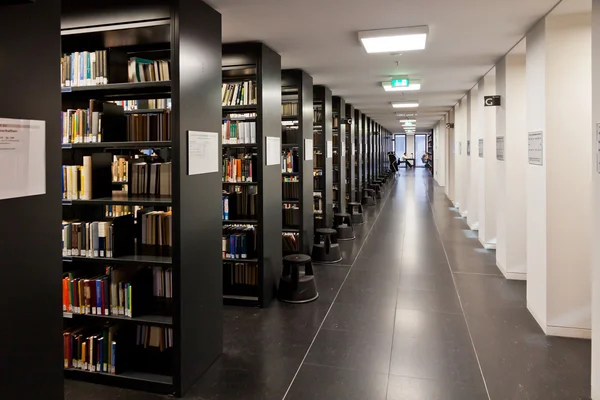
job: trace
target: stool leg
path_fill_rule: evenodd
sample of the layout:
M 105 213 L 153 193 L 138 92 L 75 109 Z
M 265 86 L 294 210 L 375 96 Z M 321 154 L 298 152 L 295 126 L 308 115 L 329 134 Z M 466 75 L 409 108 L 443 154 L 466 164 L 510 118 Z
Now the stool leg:
M 295 291 L 298 287 L 299 279 L 299 269 L 297 264 L 295 264 L 291 266 L 292 272 L 291 280 L 293 288 Z
M 313 266 L 312 268 L 312 263 L 310 260 L 305 266 L 305 275 L 314 275 Z
M 326 254 L 329 254 L 331 246 L 331 242 L 330 235 L 326 235 L 325 240 L 325 250 Z

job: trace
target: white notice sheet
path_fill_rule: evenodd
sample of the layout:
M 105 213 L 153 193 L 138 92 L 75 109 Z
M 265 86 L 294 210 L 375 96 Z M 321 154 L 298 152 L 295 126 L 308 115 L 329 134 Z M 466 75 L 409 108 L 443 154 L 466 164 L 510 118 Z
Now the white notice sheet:
M 221 154 L 219 143 L 218 133 L 214 132 L 188 131 L 188 175 L 206 174 L 207 173 L 218 172 L 219 165 L 219 161 Z
M 281 144 L 280 137 L 266 137 L 266 165 L 280 165 L 281 161 Z
M 0 118 L 0 200 L 5 199 L 38 195 L 46 193 L 45 132 L 45 121 Z
M 305 156 L 304 158 L 306 161 L 313 160 L 313 139 L 304 139 L 304 146 Z
M 333 156 L 333 152 L 332 141 L 327 141 L 326 146 L 327 144 L 326 151 L 327 158 L 332 158 Z

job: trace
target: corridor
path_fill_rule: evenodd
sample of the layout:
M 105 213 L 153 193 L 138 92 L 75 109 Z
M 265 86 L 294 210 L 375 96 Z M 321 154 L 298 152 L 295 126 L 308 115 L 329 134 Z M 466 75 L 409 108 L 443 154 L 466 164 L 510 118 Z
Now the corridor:
M 255 400 L 512 400 L 563 400 L 590 399 L 590 341 L 546 337 L 526 309 L 525 283 L 505 280 L 495 265 L 495 253 L 482 248 L 473 232 L 469 231 L 464 220 L 454 211 L 441 188 L 435 187 L 429 173 L 421 168 L 403 173 L 388 189 L 385 200 L 368 210 L 368 222 L 356 229 L 356 241 L 342 243 L 345 258 L 340 265 L 316 265 L 316 275 L 320 296 L 316 302 L 303 305 L 274 303 L 269 309 L 225 308 L 224 354 L 185 397 L 190 399 Z M 120 389 L 100 387 L 90 391 L 90 385 L 80 382 L 66 382 L 65 398 L 69 400 L 126 398 L 131 399 L 159 399 L 164 397 Z

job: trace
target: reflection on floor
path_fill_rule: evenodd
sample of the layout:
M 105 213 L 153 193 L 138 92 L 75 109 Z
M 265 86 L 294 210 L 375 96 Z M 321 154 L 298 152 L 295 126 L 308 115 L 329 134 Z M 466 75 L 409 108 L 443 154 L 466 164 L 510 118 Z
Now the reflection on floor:
M 483 250 L 445 196 L 442 188 L 436 187 L 426 171 L 417 169 L 406 172 L 388 187 L 389 197 L 367 211 L 367 223 L 357 228 L 356 240 L 342 243 L 344 261 L 338 265 L 317 265 L 315 271 L 320 297 L 313 303 L 303 305 L 273 304 L 269 309 L 225 308 L 224 354 L 187 394 L 185 399 L 226 400 L 472 400 L 488 399 L 543 400 L 590 399 L 590 341 L 546 337 L 525 308 L 525 283 L 505 280 L 495 265 L 495 252 Z M 65 381 L 65 400 L 99 400 L 121 398 L 132 400 L 161 399 L 166 397 L 70 381 Z

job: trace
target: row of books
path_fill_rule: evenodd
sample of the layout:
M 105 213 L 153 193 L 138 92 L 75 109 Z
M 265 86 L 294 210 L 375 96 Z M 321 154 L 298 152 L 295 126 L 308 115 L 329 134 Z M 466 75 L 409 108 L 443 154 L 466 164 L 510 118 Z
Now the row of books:
M 223 191 L 222 198 L 222 216 L 223 220 L 249 219 L 253 219 L 257 218 L 258 212 L 257 208 L 258 198 L 258 187 L 254 186 L 232 186 L 229 191 Z
M 133 100 L 117 100 L 112 102 L 122 107 L 126 111 L 130 111 L 146 109 L 172 109 L 172 103 L 170 98 L 166 99 L 155 99 Z
M 301 217 L 299 205 L 284 204 L 282 213 L 283 227 L 296 228 L 300 226 L 300 221 Z
M 296 254 L 300 252 L 299 243 L 299 234 L 295 233 L 284 232 L 282 234 L 282 238 L 283 254 Z
M 61 87 L 68 87 L 87 86 L 104 84 L 108 84 L 107 50 L 99 50 L 97 51 L 90 51 L 76 52 L 69 54 L 64 54 L 61 58 Z
M 297 179 L 297 177 L 284 177 L 284 180 L 282 184 L 282 195 L 283 201 L 287 200 L 291 201 L 295 201 L 299 200 L 300 196 L 300 184 Z M 291 180 L 295 178 L 295 181 Z
M 90 100 L 90 108 L 86 109 L 69 109 L 65 112 L 61 112 L 61 120 L 62 144 L 73 143 L 94 143 L 102 141 L 102 104 L 94 100 Z
M 147 195 L 172 196 L 172 166 L 171 162 L 157 162 L 153 163 L 145 162 L 136 162 L 131 165 L 131 176 L 129 176 L 129 189 L 131 194 L 138 195 Z
M 92 156 L 83 156 L 83 165 L 62 165 L 62 198 L 70 200 L 92 200 Z
M 226 225 L 223 227 L 222 242 L 222 255 L 223 259 L 238 259 L 257 258 L 257 248 L 256 227 L 252 225 Z
M 297 149 L 292 151 L 285 151 L 281 156 L 281 167 L 282 173 L 298 173 L 300 166 L 300 160 Z
M 112 222 L 102 221 L 87 222 L 71 221 L 62 221 L 62 253 L 63 257 L 76 257 L 74 256 L 96 258 L 94 257 L 107 258 L 113 257 L 114 243 L 114 227 Z M 128 216 L 118 217 L 125 218 Z
M 256 122 L 252 122 L 229 120 L 225 120 L 222 124 L 222 144 L 256 144 Z
M 138 57 L 130 57 L 128 64 L 128 82 L 150 82 L 170 80 L 170 61 L 166 60 L 150 60 Z
M 143 247 L 142 253 L 147 254 L 168 256 L 173 245 L 172 228 L 173 224 L 171 211 L 151 211 L 151 209 L 145 209 L 138 213 L 138 223 L 141 223 L 141 243 Z
M 284 126 L 282 130 L 282 134 L 281 141 L 283 145 L 287 145 L 291 144 L 297 146 L 301 143 L 301 138 L 299 141 L 299 132 L 297 128 L 293 128 L 289 126 Z
M 298 102 L 284 102 L 286 103 L 282 103 L 282 115 L 285 116 L 297 116 L 299 113 L 298 106 Z
M 243 81 L 245 82 L 231 83 L 222 83 L 222 106 L 251 105 L 257 104 L 256 85 L 254 81 Z
M 173 297 L 172 281 L 173 270 L 174 269 L 170 268 L 165 269 L 161 267 L 152 267 L 153 279 L 153 296 L 158 297 L 163 297 L 169 299 Z
M 63 347 L 64 369 L 73 368 L 93 372 L 99 372 L 111 374 L 115 374 L 121 372 L 116 361 L 121 359 L 117 353 L 119 349 L 117 345 L 120 327 L 117 323 L 103 327 L 87 327 L 69 328 L 63 331 Z
M 164 112 L 150 113 L 143 113 L 139 114 L 133 113 L 127 115 L 127 141 L 169 141 L 172 137 L 172 127 L 171 123 L 172 119 L 172 114 L 170 110 L 165 110 Z
M 126 215 L 135 215 L 137 211 L 143 207 L 138 206 L 120 205 L 105 205 L 105 211 L 104 215 L 108 218 L 118 217 Z
M 122 156 L 114 155 L 113 160 L 111 164 L 112 176 L 112 181 L 120 183 L 128 182 L 128 170 L 129 158 L 126 156 Z
M 224 268 L 228 271 L 229 279 L 229 283 L 231 286 L 238 285 L 254 286 L 258 286 L 258 265 L 250 263 L 233 263 L 225 263 Z
M 235 156 L 225 157 L 223 159 L 223 182 L 229 182 L 233 183 L 240 182 L 254 182 L 254 178 L 257 171 L 257 158 L 256 154 L 250 153 L 241 154 L 241 153 Z
M 314 168 L 323 168 L 324 166 L 324 160 L 323 153 L 322 151 L 318 149 L 314 149 L 313 152 L 313 164 Z
M 144 348 L 156 348 L 163 352 L 173 347 L 174 339 L 173 330 L 172 328 L 146 325 L 138 325 L 136 329 L 136 346 Z

